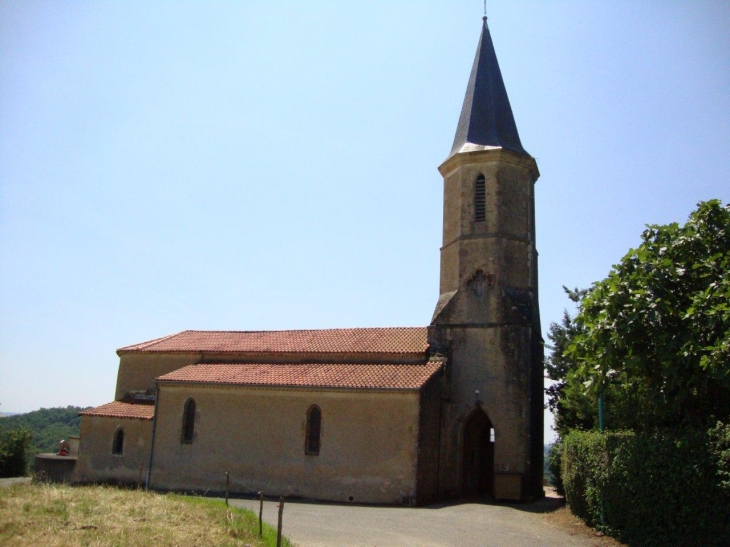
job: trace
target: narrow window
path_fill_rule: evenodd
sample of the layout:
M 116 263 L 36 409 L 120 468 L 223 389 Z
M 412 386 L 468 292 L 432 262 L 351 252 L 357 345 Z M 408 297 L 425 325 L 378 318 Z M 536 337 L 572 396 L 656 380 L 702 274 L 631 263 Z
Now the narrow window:
M 196 409 L 196 402 L 191 398 L 186 401 L 184 408 L 182 428 L 182 436 L 181 443 L 186 444 L 192 444 L 194 435 L 194 425 Z
M 321 424 L 321 410 L 317 405 L 313 405 L 308 411 L 307 416 L 306 445 L 305 450 L 305 454 L 310 455 L 318 455 L 320 450 Z
M 484 222 L 486 219 L 486 202 L 485 179 L 484 175 L 479 175 L 476 180 L 474 198 L 474 222 Z
M 118 428 L 114 434 L 112 450 L 112 454 L 119 455 L 123 455 L 124 439 L 124 432 L 122 428 Z

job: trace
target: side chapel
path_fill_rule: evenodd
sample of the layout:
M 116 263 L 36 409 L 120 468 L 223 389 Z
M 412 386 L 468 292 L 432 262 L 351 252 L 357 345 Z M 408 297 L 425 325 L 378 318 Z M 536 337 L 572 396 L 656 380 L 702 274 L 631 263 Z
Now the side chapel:
M 440 293 L 430 325 L 416 328 L 364 328 L 291 331 L 187 331 L 118 349 L 120 360 L 114 401 L 83 412 L 75 482 L 143 482 L 152 489 L 223 492 L 229 469 L 231 492 L 244 494 L 262 491 L 268 494 L 343 502 L 422 505 L 443 499 L 484 496 L 499 500 L 523 501 L 543 496 L 543 344 L 539 319 L 534 202 L 534 185 L 539 175 L 536 162 L 522 147 L 485 18 L 451 152 L 439 168 L 444 180 L 443 239 L 441 250 Z

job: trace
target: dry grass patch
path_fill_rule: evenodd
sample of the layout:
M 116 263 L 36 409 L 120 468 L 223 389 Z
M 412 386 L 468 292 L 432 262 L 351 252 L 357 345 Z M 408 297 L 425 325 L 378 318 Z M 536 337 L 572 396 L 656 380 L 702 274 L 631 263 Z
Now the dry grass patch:
M 167 546 L 174 547 L 237 546 L 263 547 L 276 545 L 276 531 L 264 524 L 264 539 L 258 538 L 258 518 L 249 511 L 226 507 L 224 503 L 218 500 L 100 486 L 73 487 L 62 485 L 36 484 L 23 484 L 0 489 L 0 544 L 10 546 L 42 545 L 49 547 L 72 547 L 77 546 L 100 547 L 124 546 L 139 547 Z M 289 541 L 282 541 L 283 545 L 291 547 Z

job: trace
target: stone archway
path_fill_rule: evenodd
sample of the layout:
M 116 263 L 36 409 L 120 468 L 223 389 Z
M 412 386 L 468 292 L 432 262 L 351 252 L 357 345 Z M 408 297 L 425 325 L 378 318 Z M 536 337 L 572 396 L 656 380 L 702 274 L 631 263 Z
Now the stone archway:
M 481 496 L 493 497 L 494 457 L 494 430 L 488 416 L 481 408 L 477 408 L 471 414 L 465 424 L 463 432 L 462 485 L 462 495 L 466 497 Z

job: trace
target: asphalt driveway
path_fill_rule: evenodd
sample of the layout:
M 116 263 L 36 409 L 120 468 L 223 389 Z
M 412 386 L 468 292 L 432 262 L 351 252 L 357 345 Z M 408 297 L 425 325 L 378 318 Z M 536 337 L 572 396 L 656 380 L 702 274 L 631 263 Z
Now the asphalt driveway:
M 547 498 L 536 503 L 517 505 L 472 503 L 440 504 L 421 508 L 381 507 L 294 502 L 286 502 L 283 517 L 283 533 L 300 547 L 412 547 L 441 547 L 445 546 L 462 547 L 583 547 L 595 544 L 591 539 L 580 535 L 573 535 L 546 522 L 545 513 L 557 509 L 561 504 L 555 499 Z M 265 502 L 263 515 L 266 522 L 276 527 L 278 508 L 276 502 Z M 259 504 L 258 500 L 231 500 L 231 505 L 248 508 L 258 514 Z

